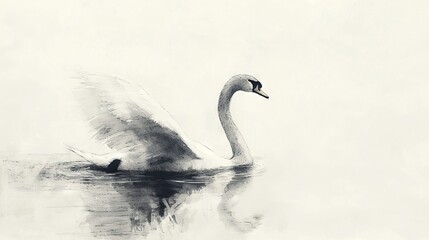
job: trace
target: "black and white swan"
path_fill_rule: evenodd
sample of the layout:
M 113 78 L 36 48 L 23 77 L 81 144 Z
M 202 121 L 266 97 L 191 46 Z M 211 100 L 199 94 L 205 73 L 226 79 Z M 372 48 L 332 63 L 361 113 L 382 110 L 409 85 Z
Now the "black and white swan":
M 89 118 L 89 122 L 96 131 L 95 137 L 102 141 L 116 152 L 103 155 L 98 155 L 82 151 L 72 147 L 67 147 L 73 152 L 90 162 L 100 167 L 112 172 L 119 170 L 159 171 L 179 172 L 197 170 L 205 170 L 253 164 L 253 160 L 247 145 L 237 127 L 234 123 L 230 111 L 230 104 L 232 97 L 237 91 L 252 92 L 264 97 L 269 98 L 261 89 L 263 85 L 254 77 L 243 73 L 232 77 L 224 86 L 220 94 L 218 105 L 218 114 L 221 123 L 231 147 L 233 155 L 229 160 L 217 155 L 203 145 L 193 141 L 186 136 L 178 125 L 165 110 L 142 89 L 118 78 L 95 75 L 84 75 L 80 77 L 82 81 L 81 94 L 85 111 Z

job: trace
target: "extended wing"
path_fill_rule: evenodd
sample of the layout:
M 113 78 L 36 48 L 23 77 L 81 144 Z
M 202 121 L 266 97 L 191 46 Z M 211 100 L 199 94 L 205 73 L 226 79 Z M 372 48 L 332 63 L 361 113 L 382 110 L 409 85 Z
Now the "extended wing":
M 188 139 L 178 125 L 164 109 L 152 99 L 148 95 L 143 89 L 118 78 L 98 75 L 84 75 L 79 77 L 82 81 L 80 92 L 80 96 L 91 125 L 96 131 L 96 138 L 105 142 L 110 148 L 129 153 L 138 158 L 145 160 L 152 160 L 162 159 L 166 160 L 195 159 L 199 158 L 195 149 L 192 148 L 193 142 Z

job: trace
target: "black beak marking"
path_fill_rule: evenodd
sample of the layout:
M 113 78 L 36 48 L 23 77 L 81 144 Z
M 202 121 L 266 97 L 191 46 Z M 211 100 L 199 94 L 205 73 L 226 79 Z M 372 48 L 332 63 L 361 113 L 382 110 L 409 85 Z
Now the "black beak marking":
M 247 80 L 252 84 L 252 91 L 265 98 L 269 99 L 269 97 L 261 94 L 259 91 L 260 89 L 261 91 L 262 85 L 259 81 L 249 80 L 251 79 Z
M 253 92 L 255 89 L 259 89 L 258 90 L 262 88 L 262 84 L 258 81 L 250 80 L 248 80 L 252 85 Z

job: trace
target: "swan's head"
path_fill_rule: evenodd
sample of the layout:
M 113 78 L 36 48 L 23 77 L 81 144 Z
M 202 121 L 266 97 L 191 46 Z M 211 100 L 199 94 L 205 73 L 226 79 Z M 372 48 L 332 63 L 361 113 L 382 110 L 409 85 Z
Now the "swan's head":
M 262 91 L 262 86 L 261 82 L 254 77 L 250 75 L 244 74 L 240 74 L 235 76 L 231 79 L 239 89 L 237 89 L 243 91 L 248 92 L 252 92 L 264 97 L 268 99 L 269 97 L 266 93 Z

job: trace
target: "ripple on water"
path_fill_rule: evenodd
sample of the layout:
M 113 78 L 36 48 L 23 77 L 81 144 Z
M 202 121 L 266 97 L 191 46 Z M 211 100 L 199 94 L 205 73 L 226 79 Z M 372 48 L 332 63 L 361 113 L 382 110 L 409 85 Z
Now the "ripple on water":
M 119 171 L 115 173 L 107 173 L 104 171 L 85 161 L 73 161 L 71 162 L 65 162 L 48 164 L 39 172 L 39 180 L 64 180 L 83 183 L 95 183 L 99 182 L 106 183 L 136 182 L 155 181 L 164 181 L 182 183 L 193 184 L 206 183 L 210 181 L 223 182 L 229 182 L 233 176 L 237 180 L 261 175 L 265 170 L 265 166 L 259 163 L 255 163 L 250 166 L 241 166 L 237 167 L 203 171 L 173 172 L 166 172 L 158 171 L 154 172 L 150 171 Z
M 25 194 L 41 191 L 55 194 L 56 201 L 51 206 L 48 200 L 45 210 L 60 209 L 57 213 L 62 214 L 63 210 L 72 207 L 83 214 L 85 222 L 94 236 L 108 237 L 117 236 L 119 240 L 126 236 L 155 234 L 159 232 L 181 230 L 186 229 L 189 224 L 201 221 L 195 220 L 199 213 L 204 220 L 208 214 L 213 214 L 227 226 L 242 232 L 247 232 L 257 227 L 261 219 L 260 214 L 248 215 L 248 211 L 243 215 L 236 213 L 235 206 L 237 198 L 250 184 L 252 177 L 261 175 L 265 170 L 262 164 L 256 163 L 251 166 L 245 166 L 207 171 L 199 171 L 175 173 L 161 172 L 122 171 L 114 173 L 108 173 L 95 167 L 90 163 L 60 156 L 29 156 L 21 161 L 3 160 L 3 172 L 7 173 L 12 183 L 22 179 L 28 179 L 13 185 L 25 190 Z M 78 194 L 82 203 L 78 206 L 70 202 L 70 192 L 62 194 L 63 190 L 73 190 L 72 193 Z M 34 183 L 34 178 L 39 179 Z

